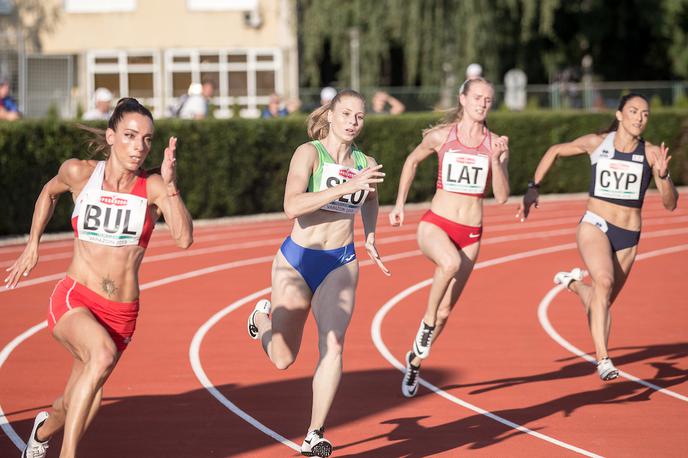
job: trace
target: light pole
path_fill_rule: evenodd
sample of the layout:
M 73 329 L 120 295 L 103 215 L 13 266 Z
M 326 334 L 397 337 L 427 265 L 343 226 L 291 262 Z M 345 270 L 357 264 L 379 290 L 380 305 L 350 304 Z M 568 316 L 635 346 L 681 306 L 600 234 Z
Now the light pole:
M 360 30 L 356 27 L 349 28 L 350 46 L 350 63 L 351 69 L 350 82 L 351 90 L 360 91 Z

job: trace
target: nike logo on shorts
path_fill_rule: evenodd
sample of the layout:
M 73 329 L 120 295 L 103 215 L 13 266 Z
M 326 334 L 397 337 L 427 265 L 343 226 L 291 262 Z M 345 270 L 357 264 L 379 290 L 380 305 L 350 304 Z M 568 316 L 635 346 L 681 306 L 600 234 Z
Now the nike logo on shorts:
M 350 255 L 344 259 L 344 262 L 348 262 L 352 260 L 355 256 L 355 254 L 352 254 Z
M 476 238 L 480 236 L 481 235 L 480 233 L 476 234 L 470 233 L 469 236 L 471 238 Z

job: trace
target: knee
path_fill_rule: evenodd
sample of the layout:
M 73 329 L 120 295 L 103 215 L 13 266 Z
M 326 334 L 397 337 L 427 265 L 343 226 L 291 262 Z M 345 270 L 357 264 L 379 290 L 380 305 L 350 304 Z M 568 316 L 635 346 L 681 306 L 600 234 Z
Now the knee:
M 453 277 L 459 270 L 459 264 L 460 266 L 459 258 L 454 256 L 446 256 L 440 259 L 438 263 L 438 267 L 446 277 Z
M 103 345 L 91 351 L 88 359 L 87 366 L 92 374 L 98 378 L 102 378 L 106 376 L 111 372 L 115 365 L 117 360 L 117 354 L 114 346 Z
M 273 356 L 272 361 L 275 366 L 278 370 L 285 370 L 289 368 L 294 362 L 295 358 L 292 354 L 285 352 L 286 353 L 275 355 Z
M 604 275 L 597 278 L 593 279 L 593 287 L 598 291 L 603 293 L 608 296 L 611 292 L 614 286 L 614 280 L 612 276 Z

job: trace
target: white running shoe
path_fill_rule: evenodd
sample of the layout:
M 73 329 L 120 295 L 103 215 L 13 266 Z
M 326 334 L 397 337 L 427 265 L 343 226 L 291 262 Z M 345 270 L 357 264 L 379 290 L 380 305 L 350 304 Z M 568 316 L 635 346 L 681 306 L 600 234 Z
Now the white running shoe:
M 583 271 L 579 268 L 575 268 L 568 272 L 564 272 L 566 271 L 559 272 L 555 275 L 553 280 L 555 284 L 559 284 L 563 285 L 568 289 L 570 285 L 573 281 L 581 281 L 583 278 Z
M 324 438 L 324 427 L 316 430 L 309 431 L 302 444 L 301 449 L 301 454 L 304 456 L 329 457 L 332 452 L 332 445 L 328 440 Z
M 256 313 L 263 313 L 269 316 L 271 309 L 271 303 L 266 299 L 260 299 L 256 304 L 253 310 L 248 318 L 247 324 L 247 328 L 249 336 L 254 340 L 258 338 L 258 329 L 255 323 L 255 317 Z
M 427 325 L 423 320 L 421 323 L 413 344 L 413 353 L 421 359 L 426 359 L 429 355 L 433 337 L 435 326 L 431 326 Z
M 417 394 L 419 379 L 420 366 L 414 366 L 411 362 L 414 358 L 414 353 L 410 350 L 406 355 L 406 368 L 401 387 L 403 396 L 407 398 L 413 397 Z
M 605 358 L 597 362 L 597 369 L 600 379 L 604 381 L 609 381 L 615 379 L 619 376 L 619 371 L 613 364 L 609 357 Z
M 49 416 L 48 412 L 42 411 L 36 416 L 31 434 L 27 442 L 26 447 L 23 451 L 21 457 L 24 458 L 44 458 L 46 455 L 48 447 L 48 440 L 41 442 L 36 439 L 36 433 Z

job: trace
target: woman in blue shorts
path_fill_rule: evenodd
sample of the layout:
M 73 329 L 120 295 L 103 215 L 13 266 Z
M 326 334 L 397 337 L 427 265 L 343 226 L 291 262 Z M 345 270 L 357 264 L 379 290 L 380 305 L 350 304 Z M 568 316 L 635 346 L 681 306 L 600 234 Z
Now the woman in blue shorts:
M 260 300 L 248 318 L 248 331 L 250 336 L 261 341 L 264 350 L 274 365 L 281 370 L 287 369 L 294 361 L 298 353 L 306 320 L 312 309 L 318 331 L 319 361 L 314 375 L 311 422 L 301 449 L 302 455 L 326 457 L 332 453 L 332 445 L 323 435 L 325 421 L 341 377 L 344 338 L 354 307 L 358 268 L 353 240 L 354 215 L 361 210 L 365 234 L 365 246 L 369 255 L 386 275 L 390 273 L 382 262 L 375 246 L 375 233 L 378 211 L 377 184 L 382 182 L 384 174 L 373 158 L 365 155 L 354 143 L 364 124 L 365 108 L 364 98 L 356 91 L 346 90 L 341 92 L 329 103 L 317 109 L 308 118 L 308 135 L 314 140 L 297 147 L 291 161 L 285 190 L 284 209 L 288 217 L 294 219 L 293 229 L 278 251 L 272 266 L 272 301 Z
M 585 135 L 571 142 L 554 145 L 543 155 L 516 216 L 525 220 L 532 205 L 538 206 L 538 187 L 557 158 L 589 154 L 592 166 L 592 175 L 586 212 L 578 225 L 577 236 L 578 249 L 591 277 L 591 286 L 582 282 L 583 274 L 580 268 L 557 273 L 554 278 L 555 283 L 563 285 L 578 295 L 584 305 L 596 353 L 598 375 L 604 381 L 615 379 L 619 374 L 608 355 L 608 343 L 611 321 L 610 308 L 626 281 L 636 256 L 641 227 L 641 210 L 646 190 L 653 176 L 665 208 L 670 211 L 676 209 L 678 194 L 670 178 L 668 148 L 650 144 L 641 137 L 649 118 L 649 105 L 645 96 L 631 93 L 621 98 L 614 121 L 606 133 Z

